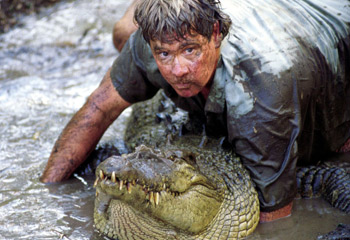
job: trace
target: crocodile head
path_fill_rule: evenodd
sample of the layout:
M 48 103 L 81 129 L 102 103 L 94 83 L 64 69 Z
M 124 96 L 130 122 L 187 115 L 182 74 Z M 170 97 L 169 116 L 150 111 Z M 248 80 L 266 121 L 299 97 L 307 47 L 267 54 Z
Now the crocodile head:
M 111 157 L 98 166 L 96 172 L 97 178 L 96 183 L 96 187 L 98 195 L 96 201 L 99 201 L 97 209 L 95 213 L 99 215 L 102 222 L 108 220 L 101 217 L 109 218 L 108 211 L 117 211 L 111 214 L 124 214 L 124 217 L 119 216 L 114 218 L 126 222 L 131 221 L 125 225 L 129 228 L 132 221 L 141 223 L 143 219 L 148 219 L 143 226 L 139 225 L 138 228 L 142 228 L 149 229 L 148 223 L 152 222 L 150 218 L 167 226 L 168 233 L 182 232 L 190 234 L 197 234 L 204 230 L 216 215 L 224 199 L 224 194 L 223 189 L 217 186 L 213 180 L 202 174 L 195 163 L 196 159 L 193 153 L 180 150 L 157 151 L 142 145 L 131 154 Z M 121 206 L 119 210 L 110 209 L 102 206 L 109 206 L 108 201 L 114 201 L 113 206 Z M 127 219 L 126 215 L 133 212 L 133 219 Z M 133 232 L 133 229 L 126 229 L 124 231 Z M 123 224 L 117 223 L 120 229 Z
M 126 239 L 236 239 L 245 237 L 254 231 L 259 219 L 259 206 L 258 195 L 251 181 L 249 174 L 231 148 L 226 149 L 222 147 L 222 139 L 209 138 L 202 135 L 203 128 L 202 124 L 194 119 L 188 120 L 188 114 L 181 111 L 160 91 L 155 97 L 150 100 L 135 104 L 125 132 L 125 140 L 132 153 L 126 155 L 110 157 L 98 166 L 96 173 L 96 191 L 94 219 L 96 229 L 111 238 Z M 145 144 L 153 148 L 146 147 L 141 144 Z

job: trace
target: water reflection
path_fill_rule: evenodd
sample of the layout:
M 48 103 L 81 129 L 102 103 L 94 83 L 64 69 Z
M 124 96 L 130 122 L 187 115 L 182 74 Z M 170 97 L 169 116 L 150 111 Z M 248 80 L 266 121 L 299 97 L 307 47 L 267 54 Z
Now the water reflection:
M 0 239 L 105 239 L 94 231 L 92 218 L 94 193 L 92 178 L 87 177 L 83 179 L 75 177 L 61 184 L 45 185 L 39 182 L 39 176 L 44 168 L 54 142 L 75 111 L 84 103 L 86 98 L 97 86 L 117 54 L 112 45 L 111 32 L 114 21 L 120 18 L 129 1 L 125 0 L 114 1 L 110 0 L 98 1 L 86 0 L 64 1 L 40 14 L 22 18 L 24 25 L 0 36 L 0 179 L 1 183 L 0 196 Z M 334 229 L 339 222 L 350 223 L 348 216 L 332 208 L 322 200 L 299 200 L 295 203 L 293 216 L 275 223 L 259 225 L 257 231 L 248 239 L 313 239 L 319 233 L 324 233 Z M 122 146 L 122 131 L 128 111 L 104 134 L 102 142 L 110 142 Z

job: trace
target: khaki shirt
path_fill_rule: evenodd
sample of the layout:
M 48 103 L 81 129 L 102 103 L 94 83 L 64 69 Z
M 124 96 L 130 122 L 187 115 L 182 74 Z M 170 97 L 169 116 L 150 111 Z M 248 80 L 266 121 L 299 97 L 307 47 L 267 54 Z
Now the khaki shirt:
M 112 81 L 120 95 L 128 102 L 133 103 L 151 98 L 161 87 L 178 107 L 185 109 L 205 123 L 207 135 L 226 136 L 233 149 L 241 158 L 243 163 L 250 172 L 258 190 L 262 211 L 271 211 L 284 206 L 294 199 L 296 192 L 295 172 L 297 161 L 301 164 L 316 164 L 327 152 L 334 151 L 342 145 L 350 136 L 350 82 L 349 67 L 350 45 L 349 28 L 350 16 L 346 12 L 347 0 L 341 0 L 335 3 L 326 0 L 322 3 L 309 1 L 295 1 L 263 0 L 245 1 L 223 0 L 222 4 L 224 9 L 231 9 L 228 13 L 231 17 L 233 24 L 228 37 L 222 42 L 221 55 L 207 101 L 200 94 L 190 98 L 180 97 L 161 75 L 153 57 L 150 48 L 139 31 L 132 35 L 113 65 L 111 73 Z M 324 9 L 318 8 L 328 4 L 335 4 Z

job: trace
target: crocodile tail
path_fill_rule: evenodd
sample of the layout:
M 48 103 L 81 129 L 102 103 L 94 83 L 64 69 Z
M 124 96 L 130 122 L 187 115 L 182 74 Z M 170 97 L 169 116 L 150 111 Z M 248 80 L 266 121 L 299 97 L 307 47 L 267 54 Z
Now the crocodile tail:
M 333 206 L 347 213 L 350 213 L 350 176 L 344 169 L 335 167 L 311 166 L 309 167 L 302 167 L 297 170 L 297 180 L 298 194 L 303 198 L 309 198 L 322 196 L 325 199 Z

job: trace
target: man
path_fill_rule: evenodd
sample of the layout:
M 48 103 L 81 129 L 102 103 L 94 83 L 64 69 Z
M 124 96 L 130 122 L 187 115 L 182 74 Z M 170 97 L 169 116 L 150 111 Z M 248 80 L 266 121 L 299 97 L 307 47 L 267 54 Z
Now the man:
M 347 1 L 340 1 L 331 6 L 317 5 L 310 1 L 224 1 L 222 10 L 215 0 L 144 0 L 136 7 L 135 18 L 140 29 L 132 35 L 111 68 L 106 74 L 100 85 L 90 96 L 85 104 L 67 125 L 55 145 L 41 180 L 45 182 L 56 182 L 68 178 L 93 150 L 103 133 L 125 108 L 136 102 L 151 98 L 161 88 L 180 107 L 188 111 L 191 118 L 197 118 L 205 124 L 207 134 L 216 137 L 226 136 L 233 149 L 240 157 L 256 185 L 261 205 L 261 221 L 270 221 L 290 215 L 293 199 L 296 193 L 295 172 L 297 161 L 305 164 L 316 163 L 321 155 L 337 150 L 350 137 L 350 87 L 349 62 L 350 36 L 349 17 L 347 13 Z

